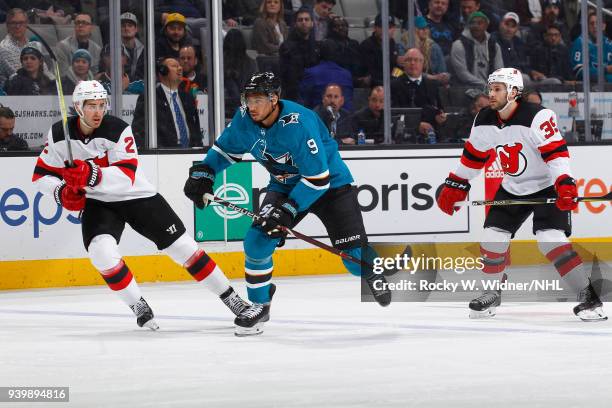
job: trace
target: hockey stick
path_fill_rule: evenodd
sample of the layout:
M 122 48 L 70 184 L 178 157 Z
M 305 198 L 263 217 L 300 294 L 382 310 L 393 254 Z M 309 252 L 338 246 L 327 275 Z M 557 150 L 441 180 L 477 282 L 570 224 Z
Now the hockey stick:
M 550 204 L 554 204 L 557 200 L 556 196 L 555 198 L 542 198 L 520 199 L 496 200 L 466 201 L 459 202 L 455 203 L 455 206 L 494 206 L 517 205 L 527 205 Z M 578 197 L 574 200 L 577 202 L 589 202 L 608 201 L 612 201 L 612 192 L 611 192 L 603 196 L 585 197 Z
M 35 35 L 36 35 L 49 54 L 54 64 L 54 72 L 55 80 L 59 101 L 60 111 L 62 118 L 62 126 L 65 140 L 67 145 L 68 167 L 74 167 L 74 164 L 71 146 L 67 125 L 67 109 L 65 103 L 60 73 L 59 63 L 53 51 L 44 38 L 37 32 L 28 25 L 28 29 Z M 28 14 L 33 12 L 33 9 L 28 11 Z
M 287 227 L 281 226 L 280 228 L 283 232 L 291 234 L 297 238 L 309 243 L 322 249 L 326 250 L 339 256 L 342 258 L 365 267 L 372 268 L 372 265 L 353 256 L 341 250 L 335 248 L 322 242 Z M 245 208 L 236 205 L 211 194 L 208 193 L 203 196 L 208 200 L 217 203 L 225 207 L 236 211 L 254 220 L 259 220 L 261 217 Z

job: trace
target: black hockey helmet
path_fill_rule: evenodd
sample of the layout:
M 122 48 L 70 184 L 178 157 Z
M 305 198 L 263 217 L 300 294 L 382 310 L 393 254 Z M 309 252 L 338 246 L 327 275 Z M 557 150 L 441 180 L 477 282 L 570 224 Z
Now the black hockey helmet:
M 280 81 L 272 72 L 262 72 L 254 74 L 244 86 L 241 96 L 242 104 L 246 106 L 246 97 L 250 94 L 262 94 L 267 95 L 271 98 L 275 94 L 280 97 L 281 88 Z

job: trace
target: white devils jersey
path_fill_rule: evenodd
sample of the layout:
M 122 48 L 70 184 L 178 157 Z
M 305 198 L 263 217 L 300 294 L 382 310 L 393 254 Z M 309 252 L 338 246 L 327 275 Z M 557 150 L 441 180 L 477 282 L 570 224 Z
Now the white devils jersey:
M 102 118 L 101 124 L 92 134 L 87 136 L 82 134 L 78 126 L 79 117 L 69 117 L 67 125 L 74 159 L 91 160 L 101 168 L 102 176 L 101 182 L 93 188 L 85 187 L 86 197 L 106 202 L 112 202 L 129 200 L 154 196 L 157 192 L 155 187 L 150 183 L 138 169 L 138 153 L 131 127 L 124 121 L 113 116 L 107 115 Z M 50 129 L 47 142 L 36 163 L 32 180 L 42 193 L 52 195 L 55 189 L 63 179 L 62 173 L 67 157 L 67 148 L 61 121 L 57 121 Z
M 520 102 L 510 118 L 504 122 L 499 117 L 497 111 L 487 108 L 482 109 L 475 119 L 469 139 L 465 145 L 460 164 L 455 173 L 459 177 L 469 180 L 477 175 L 484 166 L 491 154 L 496 155 L 504 173 L 502 185 L 505 190 L 515 195 L 525 195 L 537 192 L 553 185 L 558 177 L 563 174 L 571 175 L 567 146 L 558 129 L 556 115 L 552 110 L 530 103 Z

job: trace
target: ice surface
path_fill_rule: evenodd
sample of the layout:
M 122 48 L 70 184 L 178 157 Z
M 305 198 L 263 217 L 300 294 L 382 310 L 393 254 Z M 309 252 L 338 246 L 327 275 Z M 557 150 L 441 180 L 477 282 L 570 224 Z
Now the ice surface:
M 233 318 L 219 300 L 196 283 L 141 284 L 145 297 L 155 312 L 161 328 L 157 333 L 138 328 L 128 308 L 105 287 L 98 287 L 0 292 L 0 386 L 70 386 L 70 403 L 30 404 L 35 407 L 383 407 L 609 407 L 612 402 L 612 322 L 582 323 L 571 314 L 572 303 L 504 303 L 493 320 L 470 320 L 464 303 L 395 303 L 384 309 L 373 303 L 359 303 L 359 281 L 349 275 L 275 279 L 278 287 L 272 307 L 272 317 L 261 336 L 238 338 L 233 335 Z M 245 295 L 244 283 L 236 280 L 233 285 Z M 0 403 L 0 408 L 7 406 L 26 407 L 26 403 L 12 404 Z

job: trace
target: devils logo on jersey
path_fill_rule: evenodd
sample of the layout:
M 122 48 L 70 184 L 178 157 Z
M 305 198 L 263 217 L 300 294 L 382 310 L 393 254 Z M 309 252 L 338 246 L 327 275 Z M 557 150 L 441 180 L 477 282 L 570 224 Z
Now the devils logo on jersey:
M 523 146 L 521 143 L 516 143 L 512 145 L 500 145 L 496 147 L 496 152 L 499 158 L 502 169 L 507 175 L 515 177 L 519 176 L 524 172 L 527 167 L 527 161 L 525 156 L 522 152 Z

